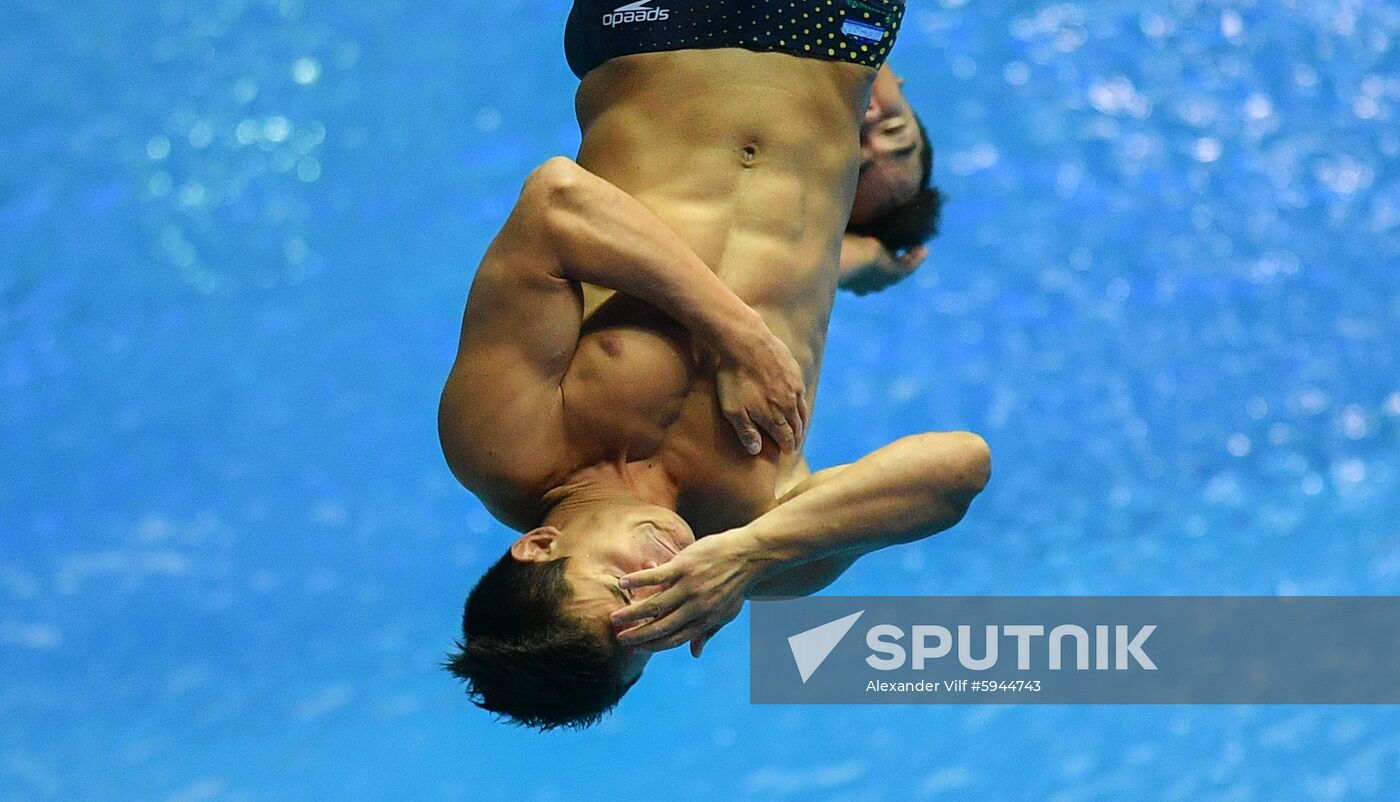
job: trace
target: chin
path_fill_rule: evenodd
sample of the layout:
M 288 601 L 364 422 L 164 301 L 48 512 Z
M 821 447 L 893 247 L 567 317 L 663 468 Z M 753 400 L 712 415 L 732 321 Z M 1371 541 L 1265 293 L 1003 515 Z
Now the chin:
M 855 202 L 853 204 L 848 226 L 858 226 L 866 224 L 872 221 L 876 215 L 872 211 L 875 205 L 869 200 L 863 197 L 858 190 Z

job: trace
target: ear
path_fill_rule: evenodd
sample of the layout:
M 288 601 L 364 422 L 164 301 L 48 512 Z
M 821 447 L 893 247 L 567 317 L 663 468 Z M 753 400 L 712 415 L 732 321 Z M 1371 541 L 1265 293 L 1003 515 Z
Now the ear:
M 548 562 L 560 557 L 557 540 L 562 533 L 557 528 L 550 526 L 541 526 L 524 534 L 510 546 L 510 552 L 514 559 L 521 562 Z

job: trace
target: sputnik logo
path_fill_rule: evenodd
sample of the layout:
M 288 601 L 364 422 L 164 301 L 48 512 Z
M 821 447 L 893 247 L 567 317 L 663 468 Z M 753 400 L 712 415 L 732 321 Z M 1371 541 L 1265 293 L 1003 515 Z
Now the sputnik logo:
M 787 639 L 803 685 L 814 674 L 866 610 L 855 613 L 799 633 Z

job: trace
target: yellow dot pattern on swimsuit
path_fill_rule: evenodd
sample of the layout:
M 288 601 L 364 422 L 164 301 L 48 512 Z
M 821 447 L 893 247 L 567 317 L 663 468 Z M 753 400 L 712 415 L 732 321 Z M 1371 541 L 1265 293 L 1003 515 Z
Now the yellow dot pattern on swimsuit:
M 619 0 L 576 0 L 566 31 L 566 53 L 573 71 L 581 77 L 608 59 L 631 54 L 707 48 L 737 47 L 759 52 L 782 52 L 803 57 L 860 64 L 878 68 L 885 60 L 897 37 L 904 12 L 904 0 L 651 0 L 619 4 Z

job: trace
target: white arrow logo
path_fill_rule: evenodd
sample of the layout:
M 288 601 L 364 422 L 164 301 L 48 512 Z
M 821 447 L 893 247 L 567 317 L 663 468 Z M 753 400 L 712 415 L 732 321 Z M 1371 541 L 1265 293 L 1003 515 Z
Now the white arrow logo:
M 800 675 L 801 681 L 805 684 L 812 674 L 818 669 L 865 611 L 863 610 L 794 635 L 787 639 Z

